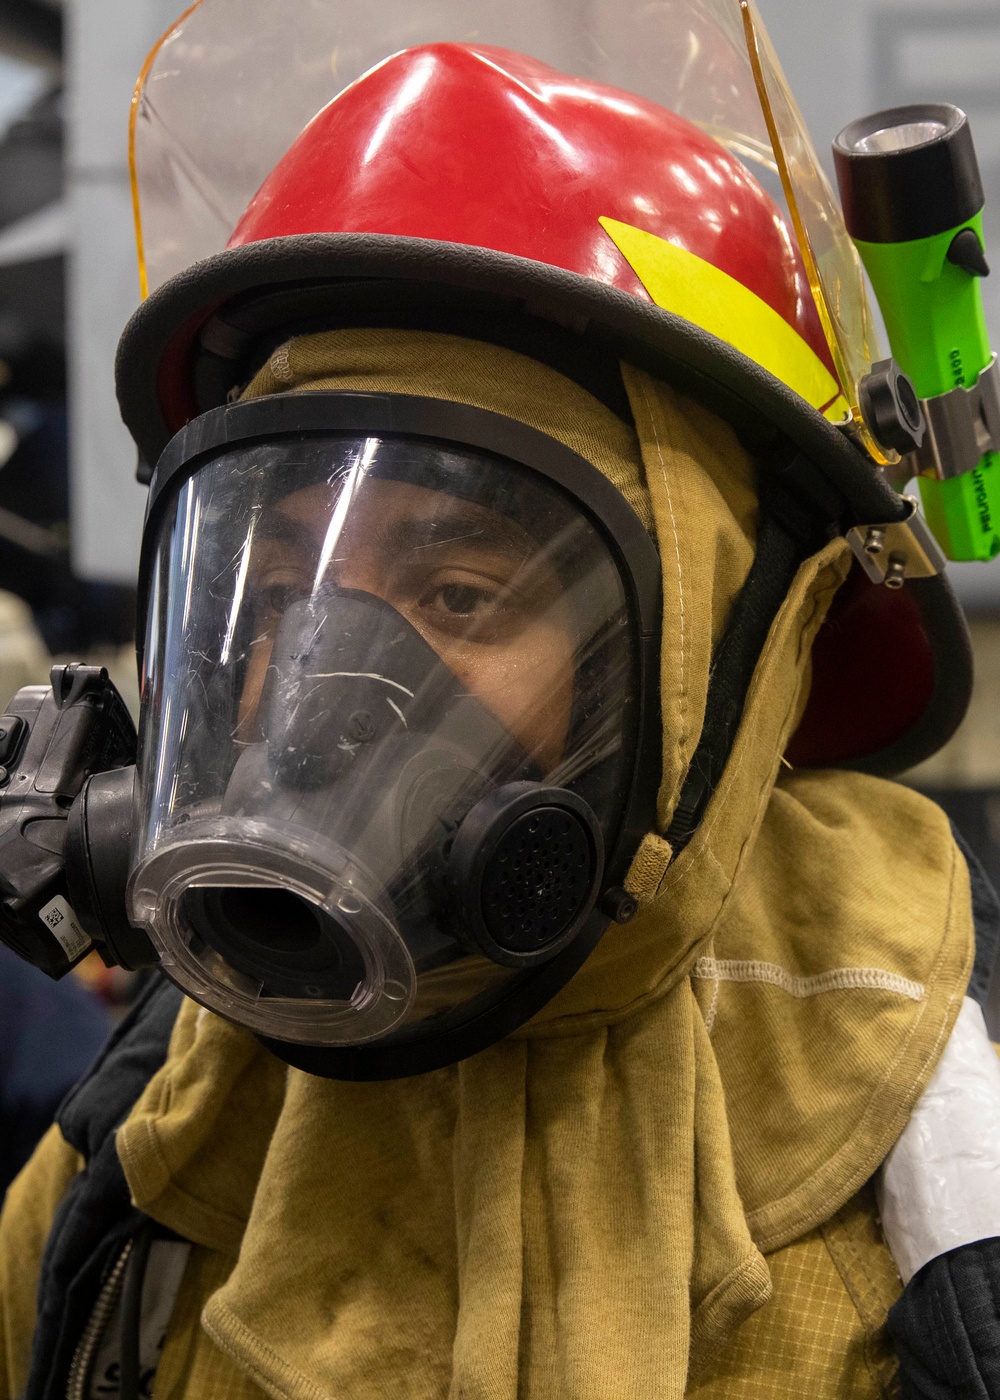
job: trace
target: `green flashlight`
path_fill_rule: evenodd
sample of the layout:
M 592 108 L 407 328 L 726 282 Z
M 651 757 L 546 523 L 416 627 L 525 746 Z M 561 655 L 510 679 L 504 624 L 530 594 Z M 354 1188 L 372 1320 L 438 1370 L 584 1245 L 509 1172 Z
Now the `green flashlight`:
M 1000 550 L 1000 369 L 989 345 L 979 279 L 989 274 L 983 239 L 984 193 L 968 119 L 959 108 L 946 104 L 919 104 L 885 110 L 849 124 L 835 140 L 833 150 L 846 225 L 870 277 L 884 317 L 895 360 L 912 381 L 921 402 L 926 429 L 921 447 L 911 456 L 927 520 L 947 556 L 953 560 L 991 560 Z

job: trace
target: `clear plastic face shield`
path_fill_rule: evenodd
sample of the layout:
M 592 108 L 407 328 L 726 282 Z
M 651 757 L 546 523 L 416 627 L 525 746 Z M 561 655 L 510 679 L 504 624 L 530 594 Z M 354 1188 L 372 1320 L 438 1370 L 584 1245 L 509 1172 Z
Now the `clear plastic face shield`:
M 412 45 L 443 41 L 486 43 L 528 54 L 567 74 L 598 80 L 644 97 L 694 123 L 745 162 L 756 178 L 786 207 L 801 249 L 812 293 L 857 432 L 876 461 L 896 460 L 873 440 L 860 411 L 858 384 L 881 354 L 860 263 L 833 194 L 752 0 L 663 0 L 578 7 L 557 0 L 496 6 L 481 0 L 439 0 L 416 8 L 407 0 L 384 0 L 365 6 L 295 0 L 276 8 L 269 0 L 199 0 L 152 51 L 135 90 L 130 141 L 141 282 L 145 293 L 196 261 L 222 249 L 259 185 L 310 119 L 348 85 L 389 56 Z
M 131 918 L 147 929 L 169 974 L 199 1000 L 267 1037 L 319 1046 L 357 1045 L 470 1018 L 508 993 L 511 981 L 557 955 L 587 923 L 623 817 L 635 766 L 641 625 L 611 544 L 585 509 L 552 480 L 490 452 L 417 436 L 335 431 L 234 443 L 232 409 L 226 437 L 162 507 L 147 556 L 149 606 L 142 695 L 140 788 L 144 812 L 130 891 Z

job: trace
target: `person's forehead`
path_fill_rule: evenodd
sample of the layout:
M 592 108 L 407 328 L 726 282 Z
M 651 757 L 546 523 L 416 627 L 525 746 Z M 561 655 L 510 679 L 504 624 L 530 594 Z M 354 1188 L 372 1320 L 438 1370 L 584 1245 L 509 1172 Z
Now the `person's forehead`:
M 469 547 L 524 554 L 537 550 L 538 544 L 510 516 L 447 492 L 399 480 L 370 477 L 355 491 L 339 531 L 345 543 L 361 538 L 399 549 L 413 550 L 462 543 Z M 258 538 L 308 550 L 324 541 L 339 508 L 345 482 L 341 480 L 319 483 L 292 491 L 262 516 L 257 529 Z

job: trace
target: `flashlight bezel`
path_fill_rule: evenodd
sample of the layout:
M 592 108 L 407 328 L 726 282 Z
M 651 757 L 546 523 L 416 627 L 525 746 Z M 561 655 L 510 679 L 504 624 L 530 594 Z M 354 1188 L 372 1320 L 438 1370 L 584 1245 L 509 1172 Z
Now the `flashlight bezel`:
M 959 107 L 944 103 L 924 103 L 886 109 L 854 121 L 841 131 L 833 143 L 833 154 L 847 229 L 853 239 L 869 243 L 902 243 L 937 235 L 958 227 L 975 217 L 984 208 L 985 196 L 968 118 Z M 893 150 L 866 151 L 859 148 L 860 143 L 883 130 L 931 123 L 944 127 L 938 136 Z

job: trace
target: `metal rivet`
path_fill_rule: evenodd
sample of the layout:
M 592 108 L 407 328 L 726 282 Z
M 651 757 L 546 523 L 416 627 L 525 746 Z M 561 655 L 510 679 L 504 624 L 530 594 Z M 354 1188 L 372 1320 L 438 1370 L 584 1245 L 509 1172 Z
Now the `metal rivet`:
M 889 559 L 884 581 L 887 587 L 894 590 L 902 587 L 905 581 L 905 576 L 907 561 L 907 556 L 902 553 L 893 553 Z
M 615 887 L 606 891 L 601 899 L 600 904 L 601 911 L 616 922 L 622 924 L 629 923 L 638 911 L 638 902 L 635 897 L 620 887 Z

